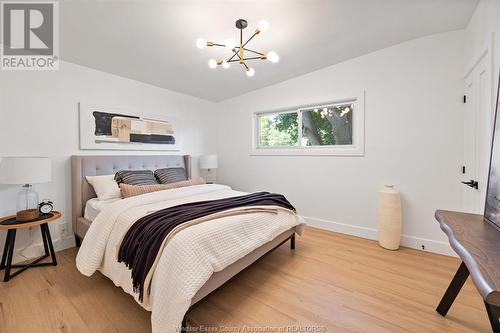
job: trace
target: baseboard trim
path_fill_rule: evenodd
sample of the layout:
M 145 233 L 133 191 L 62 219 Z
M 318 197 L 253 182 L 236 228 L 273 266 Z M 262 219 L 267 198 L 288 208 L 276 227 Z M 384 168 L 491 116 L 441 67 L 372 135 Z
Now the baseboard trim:
M 43 242 L 38 242 L 40 243 L 33 244 L 25 248 L 21 249 L 14 249 L 13 258 L 12 262 L 17 263 L 41 256 L 44 252 Z M 67 236 L 69 237 L 60 238 L 53 240 L 53 244 L 55 252 L 70 248 L 75 246 L 75 239 L 71 236 Z M 24 256 L 21 256 L 21 251 L 23 252 Z M 1 255 L 4 253 L 0 253 L 0 257 Z
M 363 227 L 316 218 L 303 216 L 307 224 L 313 227 L 359 237 L 367 239 L 376 240 L 378 239 L 378 231 L 374 228 Z M 456 257 L 457 255 L 452 249 L 448 242 L 439 241 L 407 235 L 402 235 L 401 240 L 401 246 L 416 249 L 418 250 Z

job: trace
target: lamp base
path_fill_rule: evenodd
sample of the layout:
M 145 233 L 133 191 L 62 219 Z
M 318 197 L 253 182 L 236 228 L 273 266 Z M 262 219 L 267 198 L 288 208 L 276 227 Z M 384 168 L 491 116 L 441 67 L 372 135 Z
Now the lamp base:
M 26 210 L 18 211 L 16 214 L 16 220 L 22 222 L 30 221 L 35 219 L 39 217 L 39 210 L 37 209 L 30 209 Z
M 29 221 L 35 219 L 39 216 L 39 204 L 38 195 L 33 189 L 31 185 L 25 184 L 22 188 L 22 190 L 18 193 L 17 198 L 16 210 L 17 212 L 16 216 L 16 220 L 24 222 Z

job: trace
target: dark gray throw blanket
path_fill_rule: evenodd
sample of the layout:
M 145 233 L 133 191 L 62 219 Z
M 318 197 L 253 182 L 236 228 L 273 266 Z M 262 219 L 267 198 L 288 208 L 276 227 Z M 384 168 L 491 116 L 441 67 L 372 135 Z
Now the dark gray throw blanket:
M 235 197 L 213 200 L 188 203 L 163 209 L 150 214 L 141 218 L 131 226 L 124 237 L 119 250 L 118 259 L 119 262 L 124 262 L 128 268 L 132 270 L 132 275 L 134 292 L 139 292 L 139 301 L 143 302 L 144 285 L 147 274 L 153 265 L 158 254 L 158 252 L 165 238 L 174 228 L 186 222 L 220 212 L 242 207 L 263 206 L 277 206 L 291 210 L 295 212 L 295 209 L 283 195 L 266 192 L 258 192 L 251 194 Z

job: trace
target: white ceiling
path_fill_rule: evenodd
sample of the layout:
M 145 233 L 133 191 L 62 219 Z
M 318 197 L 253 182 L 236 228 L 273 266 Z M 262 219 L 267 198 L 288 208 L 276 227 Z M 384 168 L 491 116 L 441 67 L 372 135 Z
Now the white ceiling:
M 469 20 L 478 1 L 474 0 L 254 0 L 211 1 L 207 0 L 161 1 L 144 0 L 128 1 L 112 1 L 66 0 L 60 2 L 60 47 L 62 59 L 71 62 L 213 101 L 220 101 L 355 57 L 412 39 L 436 33 L 464 28 Z M 208 68 L 207 59 L 227 56 L 230 51 L 208 48 L 201 50 L 196 48 L 195 40 L 199 37 L 222 42 L 229 38 L 238 40 L 238 31 L 234 26 L 234 21 L 239 18 L 248 19 L 249 27 L 244 31 L 248 36 L 255 28 L 259 20 L 266 19 L 270 26 L 268 31 L 258 36 L 248 46 L 259 51 L 276 51 L 281 57 L 279 64 L 273 64 L 267 61 L 257 61 L 252 65 L 256 72 L 254 77 L 248 78 L 240 65 L 234 64 L 228 70 Z

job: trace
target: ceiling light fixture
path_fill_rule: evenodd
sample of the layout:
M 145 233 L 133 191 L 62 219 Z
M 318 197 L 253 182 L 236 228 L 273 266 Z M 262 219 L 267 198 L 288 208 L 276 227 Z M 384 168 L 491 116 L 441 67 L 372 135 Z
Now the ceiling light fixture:
M 268 52 L 267 54 L 255 51 L 246 47 L 249 42 L 257 35 L 268 30 L 269 26 L 267 21 L 263 20 L 258 23 L 258 28 L 254 31 L 253 35 L 244 42 L 243 39 L 243 31 L 248 25 L 247 21 L 243 19 L 238 19 L 235 24 L 236 28 L 240 30 L 240 41 L 238 45 L 231 39 L 226 40 L 225 44 L 223 44 L 207 41 L 201 38 L 196 40 L 196 44 L 198 48 L 203 49 L 208 46 L 209 47 L 217 46 L 226 48 L 232 51 L 234 53 L 226 60 L 214 59 L 210 59 L 208 63 L 210 68 L 214 69 L 220 65 L 225 69 L 229 68 L 231 63 L 237 62 L 245 67 L 247 76 L 251 77 L 255 75 L 255 70 L 247 65 L 246 61 L 255 60 L 268 60 L 273 63 L 277 63 L 279 60 L 279 55 L 273 51 Z M 249 56 L 246 55 L 247 52 L 252 54 Z

